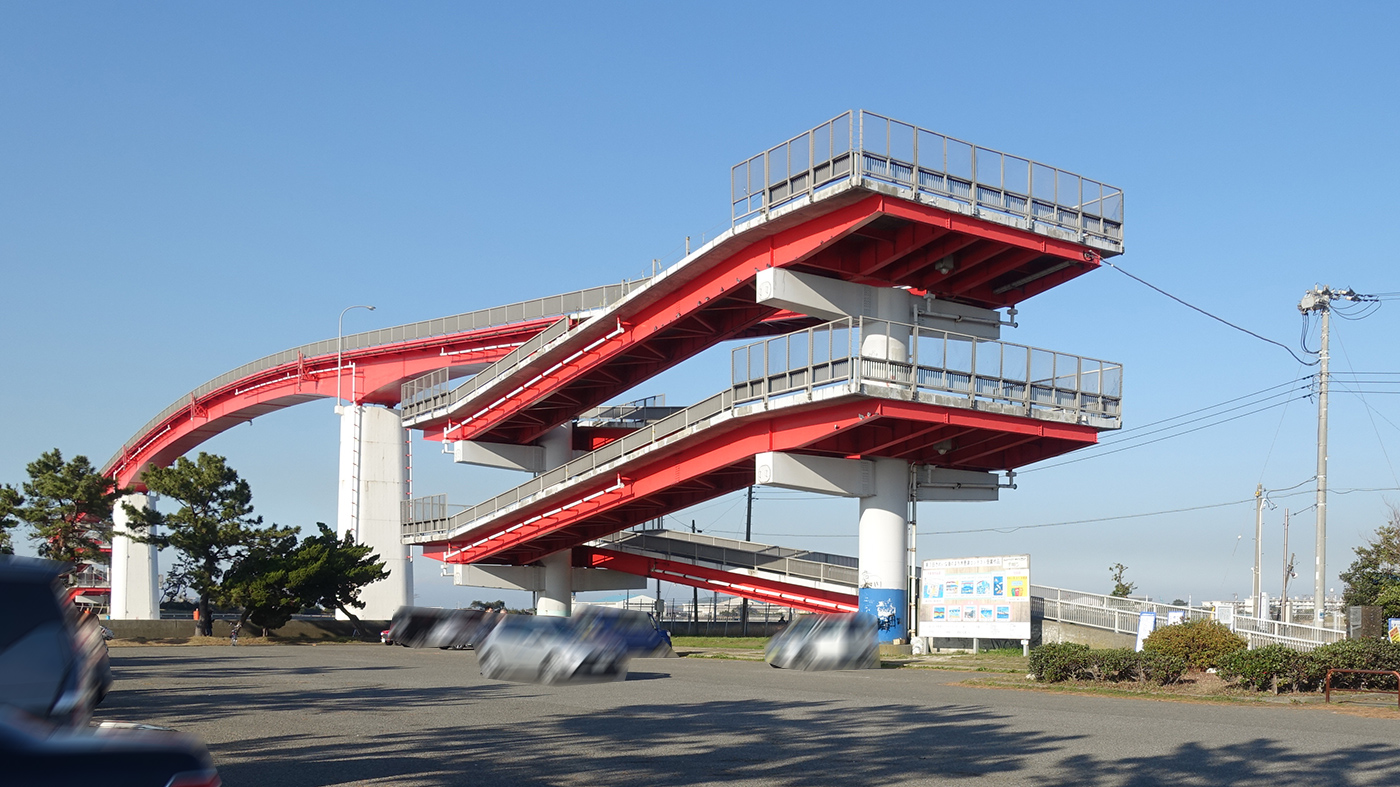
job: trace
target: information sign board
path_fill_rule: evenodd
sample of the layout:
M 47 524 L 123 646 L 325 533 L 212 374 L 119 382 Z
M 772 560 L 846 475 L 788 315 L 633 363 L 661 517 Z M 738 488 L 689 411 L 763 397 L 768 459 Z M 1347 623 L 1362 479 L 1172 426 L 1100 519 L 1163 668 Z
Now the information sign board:
M 921 637 L 1005 639 L 1023 640 L 1031 637 L 1030 582 L 1030 555 L 1011 555 L 924 560 L 922 568 L 917 634 Z

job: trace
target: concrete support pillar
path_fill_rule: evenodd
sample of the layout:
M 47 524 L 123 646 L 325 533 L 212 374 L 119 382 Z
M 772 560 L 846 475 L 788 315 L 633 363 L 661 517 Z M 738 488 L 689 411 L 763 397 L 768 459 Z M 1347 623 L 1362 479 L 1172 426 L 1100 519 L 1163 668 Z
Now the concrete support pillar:
M 874 458 L 874 495 L 859 499 L 859 604 L 861 612 L 876 617 L 880 622 L 879 641 L 885 644 L 897 640 L 907 641 L 909 636 L 907 567 L 909 492 L 909 462 L 900 459 Z
M 348 405 L 339 408 L 341 424 L 337 534 L 353 533 L 356 541 L 370 546 L 385 564 L 389 576 L 362 589 L 360 599 L 367 605 L 355 614 L 367 620 L 388 620 L 399 607 L 413 603 L 413 576 L 409 548 L 400 541 L 401 502 L 406 497 L 407 435 L 398 412 L 382 407 L 359 405 Z
M 536 610 L 538 615 L 567 617 L 571 616 L 572 596 L 572 549 L 565 549 L 547 556 L 540 561 L 544 567 L 544 589 L 538 598 Z M 543 451 L 544 467 L 546 471 L 559 467 L 573 458 L 572 442 L 573 438 L 572 424 L 565 424 L 546 433 L 539 441 Z
M 159 599 L 158 561 L 156 545 L 133 541 L 128 535 L 132 532 L 128 527 L 130 520 L 123 506 L 123 502 L 143 511 L 152 505 L 152 498 L 144 494 L 132 494 L 120 498 L 115 504 L 110 573 L 110 618 L 116 620 L 160 620 Z

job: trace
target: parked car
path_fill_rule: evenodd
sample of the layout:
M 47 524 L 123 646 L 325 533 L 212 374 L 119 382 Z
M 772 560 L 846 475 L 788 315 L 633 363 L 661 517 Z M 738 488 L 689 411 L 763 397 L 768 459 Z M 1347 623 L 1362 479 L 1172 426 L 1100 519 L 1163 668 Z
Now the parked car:
M 669 632 L 659 628 L 654 616 L 649 613 L 633 610 L 623 610 L 590 605 L 577 608 L 572 618 L 577 628 L 585 635 L 611 634 L 621 638 L 632 657 L 675 657 Z
M 444 649 L 466 649 L 473 646 L 485 632 L 484 627 L 492 616 L 481 610 L 473 609 L 447 609 L 404 606 L 395 611 L 389 630 L 381 633 L 381 642 L 417 648 L 426 647 L 436 647 Z
M 500 615 L 499 620 L 477 647 L 481 675 L 489 679 L 546 683 L 623 681 L 627 675 L 628 650 L 621 638 L 606 632 L 584 634 L 570 618 L 523 615 Z
M 67 568 L 66 564 L 24 557 L 0 556 L 0 705 L 10 706 L 38 719 L 73 727 L 85 727 L 95 706 L 105 696 L 112 682 L 107 650 L 100 625 L 90 616 L 82 616 L 62 595 L 57 581 Z
M 765 650 L 765 661 L 777 668 L 809 670 L 832 670 L 878 668 L 880 664 L 878 652 L 877 622 L 871 615 L 857 614 L 812 614 L 798 617 L 784 630 L 771 638 Z
M 94 728 L 62 728 L 40 722 L 11 708 L 0 708 L 0 779 L 8 787 L 219 787 L 221 780 L 206 748 L 193 737 L 142 725 L 105 724 Z

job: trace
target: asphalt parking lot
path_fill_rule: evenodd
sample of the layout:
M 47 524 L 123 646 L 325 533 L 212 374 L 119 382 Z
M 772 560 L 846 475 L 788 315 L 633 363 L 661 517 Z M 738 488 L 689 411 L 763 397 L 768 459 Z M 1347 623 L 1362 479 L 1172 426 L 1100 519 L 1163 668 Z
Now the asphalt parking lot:
M 473 653 L 364 645 L 237 647 L 123 647 L 111 651 L 117 682 L 97 718 L 158 723 L 196 734 L 208 744 L 228 787 L 299 785 L 727 785 L 894 784 L 1083 785 L 1400 785 L 1400 719 L 1360 717 L 1322 708 L 1233 706 L 1138 700 L 958 686 L 969 674 L 910 669 L 830 673 L 786 672 L 748 661 L 682 658 L 635 660 L 627 682 L 557 687 L 495 682 L 480 678 Z

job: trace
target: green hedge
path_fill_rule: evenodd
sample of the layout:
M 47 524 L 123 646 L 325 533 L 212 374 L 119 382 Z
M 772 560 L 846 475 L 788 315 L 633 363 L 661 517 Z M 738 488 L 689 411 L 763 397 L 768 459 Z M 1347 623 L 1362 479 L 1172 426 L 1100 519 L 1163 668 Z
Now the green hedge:
M 1211 620 L 1197 620 L 1159 628 L 1150 634 L 1144 642 L 1144 650 L 1163 653 L 1184 659 L 1190 669 L 1203 671 L 1218 666 L 1219 659 L 1227 654 L 1247 649 L 1247 643 L 1245 639 L 1218 622 Z
M 1222 678 L 1235 681 L 1238 686 L 1257 690 L 1302 692 L 1323 690 L 1327 669 L 1400 670 L 1400 645 L 1381 639 L 1344 640 L 1344 641 L 1322 646 L 1311 652 L 1299 652 L 1282 645 L 1276 645 L 1228 654 L 1219 660 L 1218 672 Z M 1396 680 L 1392 675 L 1334 675 L 1333 688 L 1396 690 Z
M 1092 650 L 1088 646 L 1072 643 L 1058 643 L 1039 646 L 1031 651 L 1029 666 L 1039 681 L 1058 682 L 1077 679 L 1110 682 L 1132 681 L 1162 685 L 1178 682 L 1187 670 L 1186 660 L 1176 655 L 1152 651 L 1135 652 L 1129 649 L 1114 649 Z

